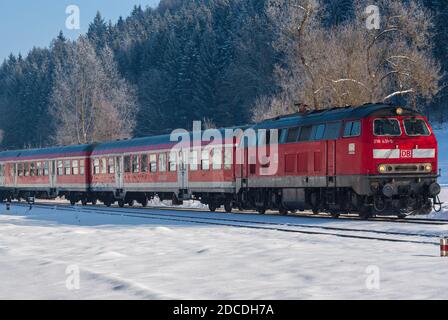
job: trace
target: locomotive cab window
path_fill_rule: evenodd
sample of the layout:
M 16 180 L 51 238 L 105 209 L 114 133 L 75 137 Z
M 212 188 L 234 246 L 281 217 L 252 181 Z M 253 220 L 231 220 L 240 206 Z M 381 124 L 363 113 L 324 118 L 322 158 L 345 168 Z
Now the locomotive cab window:
M 159 155 L 159 171 L 162 172 L 166 172 L 167 167 L 166 162 L 166 153 L 163 153 Z
M 343 138 L 351 137 L 355 137 L 360 136 L 361 132 L 361 122 L 359 121 L 350 121 L 345 123 Z
M 157 171 L 157 156 L 156 154 L 152 154 L 149 156 L 150 168 L 150 172 L 152 173 L 156 173 Z
M 72 165 L 72 174 L 74 175 L 78 175 L 79 173 L 79 161 L 77 160 L 73 160 Z
M 141 172 L 143 173 L 147 173 L 148 171 L 148 155 L 146 154 L 142 154 L 141 157 Z
M 399 121 L 396 119 L 375 119 L 374 122 L 374 135 L 377 136 L 401 136 L 401 129 Z
M 409 118 L 410 119 L 406 119 L 403 121 L 406 134 L 409 136 L 429 136 L 430 132 L 426 123 L 423 119 Z

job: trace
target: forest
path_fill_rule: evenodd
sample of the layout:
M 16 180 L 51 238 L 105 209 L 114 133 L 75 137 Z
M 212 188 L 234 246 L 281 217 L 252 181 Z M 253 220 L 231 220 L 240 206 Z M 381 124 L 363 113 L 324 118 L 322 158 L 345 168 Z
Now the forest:
M 389 19 L 382 19 L 384 30 L 369 31 L 360 27 L 361 0 L 321 0 L 321 6 L 298 0 L 300 10 L 295 12 L 287 0 L 162 0 L 157 8 L 135 7 L 129 16 L 121 18 L 115 23 L 105 21 L 99 12 L 90 24 L 88 32 L 75 41 L 68 40 L 61 30 L 47 48 L 34 48 L 25 55 L 10 55 L 0 66 L 0 149 L 27 148 L 97 142 L 109 140 L 168 133 L 177 128 L 190 128 L 193 120 L 202 120 L 210 126 L 233 126 L 248 123 L 272 115 L 294 112 L 297 104 L 305 104 L 313 108 L 328 108 L 355 104 L 376 100 L 408 104 L 425 112 L 432 120 L 443 121 L 448 117 L 446 84 L 448 65 L 448 0 L 423 0 L 420 5 L 405 1 L 381 0 Z M 379 38 L 391 30 L 400 30 L 399 40 L 391 35 Z M 363 60 L 367 55 L 369 59 L 365 68 Z M 387 54 L 397 60 L 384 59 Z

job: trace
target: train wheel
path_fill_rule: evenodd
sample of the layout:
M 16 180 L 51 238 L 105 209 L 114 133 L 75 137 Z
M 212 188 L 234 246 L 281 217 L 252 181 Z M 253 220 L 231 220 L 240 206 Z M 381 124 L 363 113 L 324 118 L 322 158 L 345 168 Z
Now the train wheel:
M 264 215 L 266 213 L 266 209 L 264 208 L 258 208 L 257 211 L 259 214 Z
M 120 208 L 123 208 L 125 205 L 125 201 L 123 200 L 118 200 L 118 204 Z
M 224 208 L 227 213 L 231 213 L 233 208 L 232 203 L 231 201 L 226 201 L 224 204 Z
M 209 206 L 209 210 L 212 212 L 215 212 L 217 209 L 216 205 L 212 203 L 209 203 L 208 208 Z
M 87 199 L 83 199 L 81 200 L 82 206 L 87 206 L 87 202 L 88 204 Z
M 315 215 L 317 215 L 321 212 L 316 208 L 314 209 L 312 209 L 312 213 Z
M 279 210 L 279 214 L 282 215 L 287 215 L 288 214 L 288 210 L 286 208 L 282 208 Z
M 107 207 L 111 207 L 112 203 L 110 200 L 106 200 L 104 203 L 105 206 Z
M 331 217 L 337 219 L 340 217 L 340 214 L 336 213 L 331 213 Z
M 92 205 L 97 205 L 97 199 L 95 199 L 91 201 Z
M 147 207 L 148 205 L 148 200 L 146 197 L 145 199 L 141 201 L 142 208 L 143 207 Z
M 134 200 L 130 200 L 128 203 L 128 204 L 129 207 L 133 207 L 135 205 L 135 201 Z
M 74 200 L 70 200 L 70 204 L 73 206 L 76 205 L 77 202 Z

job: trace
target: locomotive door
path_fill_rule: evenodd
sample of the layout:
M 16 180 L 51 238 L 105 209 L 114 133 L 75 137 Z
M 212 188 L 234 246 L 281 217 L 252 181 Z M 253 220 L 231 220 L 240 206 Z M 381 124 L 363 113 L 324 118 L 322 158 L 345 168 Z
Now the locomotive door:
M 179 190 L 187 190 L 189 186 L 188 185 L 188 159 L 189 151 L 184 149 L 183 149 L 179 151 L 178 158 L 178 180 Z
M 117 156 L 116 158 L 115 156 L 115 173 L 116 189 L 123 189 L 123 167 L 122 158 L 121 156 Z
M 327 151 L 327 164 L 326 168 L 327 168 L 326 172 L 327 178 L 327 186 L 330 187 L 336 187 L 336 141 L 334 140 L 328 140 L 326 145 Z

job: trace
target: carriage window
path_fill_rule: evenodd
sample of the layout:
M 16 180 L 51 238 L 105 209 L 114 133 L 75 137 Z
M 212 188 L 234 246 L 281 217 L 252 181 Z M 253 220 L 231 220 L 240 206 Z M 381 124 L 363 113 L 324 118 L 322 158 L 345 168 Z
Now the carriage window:
M 110 174 L 114 174 L 115 172 L 114 158 L 108 158 L 108 173 Z
M 100 159 L 94 159 L 94 174 L 96 175 L 100 174 Z
M 84 175 L 85 173 L 85 160 L 80 160 L 80 175 Z M 48 162 L 47 165 L 48 167 Z
M 48 176 L 49 174 L 49 162 L 47 161 L 45 161 L 43 165 L 44 167 L 44 168 L 43 172 L 44 176 Z
M 107 160 L 106 158 L 102 158 L 101 161 L 101 172 L 102 174 L 106 174 L 107 172 Z
M 159 155 L 159 171 L 162 172 L 166 172 L 166 154 L 164 153 Z
M 18 176 L 23 176 L 23 173 L 24 167 L 23 163 L 18 163 L 18 164 L 17 168 L 18 166 L 17 172 Z
M 148 156 L 147 154 L 143 154 L 141 157 L 141 172 L 145 173 L 148 172 Z
M 37 176 L 42 176 L 42 164 L 41 162 L 37 162 L 36 166 L 37 170 L 36 169 Z
M 132 164 L 132 172 L 135 173 L 139 173 L 140 169 L 139 159 L 139 155 L 133 155 Z
M 73 169 L 72 167 L 72 174 L 74 175 L 78 175 L 79 173 L 79 161 L 77 160 L 73 160 L 72 165 Z
M 212 169 L 215 170 L 220 170 L 222 165 L 222 152 L 221 148 L 215 148 L 214 150 L 213 148 L 212 159 Z
M 131 171 L 131 156 L 125 156 L 124 159 L 124 170 L 126 173 L 130 173 Z
M 207 150 L 203 150 L 202 153 L 201 166 L 202 170 L 209 170 L 210 168 L 210 154 L 208 148 Z
M 401 130 L 399 122 L 397 119 L 378 119 L 374 120 L 374 135 L 379 136 L 401 136 Z
M 176 153 L 174 152 L 170 152 L 169 155 L 169 171 L 171 172 L 175 172 L 176 170 L 176 165 L 177 167 L 176 160 Z
M 57 170 L 58 176 L 62 176 L 63 174 L 63 161 L 61 160 L 60 159 L 57 163 Z
M 198 169 L 198 151 L 190 151 L 190 161 L 189 159 L 190 169 L 192 171 L 197 171 Z
M 233 149 L 231 148 L 227 148 L 225 149 L 224 160 L 224 169 L 226 169 L 227 170 L 232 168 L 233 160 Z
M 345 123 L 344 132 L 343 137 L 355 137 L 360 135 L 361 133 L 361 122 L 359 121 L 350 121 Z
M 71 175 L 71 162 L 70 160 L 66 160 L 64 163 L 65 173 L 65 175 Z
M 326 125 L 326 127 L 324 135 L 324 139 L 327 140 L 334 140 L 339 138 L 341 127 L 341 122 L 337 122 L 335 123 L 330 123 Z
M 412 119 L 405 119 L 404 122 L 405 131 L 408 136 L 429 136 L 430 132 L 426 123 L 424 120 L 420 119 L 410 118 Z
M 151 154 L 149 159 L 150 165 L 150 172 L 152 173 L 156 173 L 157 171 L 157 155 L 155 154 Z
M 301 130 L 299 138 L 299 141 L 309 141 L 311 137 L 312 131 L 312 127 L 310 126 L 306 126 L 308 127 L 302 127 Z
M 295 127 L 297 128 L 290 128 L 289 127 L 287 136 L 286 140 L 286 144 L 287 143 L 297 142 L 297 140 L 299 132 L 299 127 Z
M 30 176 L 35 176 L 35 164 L 36 163 L 32 162 L 30 164 Z

